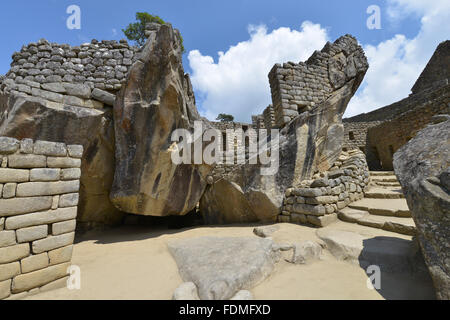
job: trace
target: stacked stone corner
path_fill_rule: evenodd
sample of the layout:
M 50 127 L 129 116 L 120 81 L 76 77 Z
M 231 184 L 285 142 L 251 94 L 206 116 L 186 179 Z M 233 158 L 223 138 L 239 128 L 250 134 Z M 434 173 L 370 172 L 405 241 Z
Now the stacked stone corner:
M 24 139 L 20 141 L 14 138 L 0 137 L 0 299 L 11 298 L 65 286 L 72 255 L 78 205 L 83 147 L 79 145 L 68 145 L 61 143 Z

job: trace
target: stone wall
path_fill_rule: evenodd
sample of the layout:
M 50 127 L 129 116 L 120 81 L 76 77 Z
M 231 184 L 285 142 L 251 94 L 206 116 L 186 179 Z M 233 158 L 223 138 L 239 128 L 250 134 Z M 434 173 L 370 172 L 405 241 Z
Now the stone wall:
M 84 84 L 90 87 L 91 89 L 96 88 L 111 91 L 116 91 L 120 89 L 122 84 L 125 80 L 128 70 L 134 61 L 139 48 L 135 47 L 129 46 L 126 40 L 116 41 L 100 41 L 94 40 L 90 43 L 86 43 L 79 46 L 72 46 L 64 44 L 49 43 L 46 39 L 42 39 L 35 43 L 31 43 L 22 47 L 21 52 L 15 52 L 12 56 L 11 70 L 6 74 L 6 78 L 13 79 L 17 83 L 21 83 L 24 81 L 36 82 L 42 84 L 63 82 Z
M 276 64 L 269 73 L 269 78 L 275 115 L 275 122 L 277 127 L 281 128 L 304 111 L 308 111 L 321 102 L 327 99 L 333 91 L 341 87 L 346 80 L 346 77 L 350 77 L 356 72 L 357 66 L 366 62 L 352 59 L 352 64 L 347 66 L 345 73 L 339 70 L 346 61 L 346 56 L 355 49 L 363 51 L 355 46 L 355 38 L 349 35 L 340 38 L 333 44 L 327 43 L 321 51 L 317 51 L 305 62 L 296 63 L 292 62 L 282 64 Z M 360 55 L 355 54 L 355 57 Z
M 287 222 L 303 224 L 310 224 L 321 227 L 325 226 L 337 220 L 337 215 L 338 211 L 346 207 L 352 202 L 362 199 L 370 181 L 369 170 L 363 153 L 359 150 L 352 150 L 348 152 L 344 151 L 331 169 L 320 176 L 316 175 L 316 179 L 302 181 L 300 186 L 286 190 L 282 214 L 278 218 L 278 222 Z
M 432 117 L 437 114 L 450 114 L 450 84 L 444 87 L 435 91 L 430 95 L 428 100 L 416 106 L 411 110 L 393 119 L 382 123 L 377 126 L 368 129 L 368 146 L 371 150 L 375 150 L 379 159 L 382 168 L 386 170 L 393 170 L 393 156 L 396 151 L 414 137 L 418 131 L 426 127 L 426 125 L 432 122 Z
M 270 129 L 275 128 L 275 115 L 274 110 L 272 105 L 270 105 L 263 111 L 263 115 L 265 126 L 265 128 Z
M 135 47 L 130 47 L 126 41 L 105 41 L 99 42 L 94 40 L 90 43 L 75 47 L 50 43 L 43 39 L 36 43 L 31 43 L 12 55 L 11 69 L 0 83 L 7 91 L 21 95 L 39 97 L 47 100 L 61 108 L 65 105 L 89 108 L 101 109 L 107 106 L 113 106 L 115 99 L 115 93 L 119 90 L 126 79 L 126 76 L 131 65 L 135 61 L 139 49 Z
M 76 224 L 81 160 L 83 149 L 80 145 L 70 145 L 26 139 L 21 141 L 11 138 L 0 138 L 0 299 L 8 298 L 12 295 L 38 292 L 64 286 L 67 279 L 67 270 L 70 265 Z

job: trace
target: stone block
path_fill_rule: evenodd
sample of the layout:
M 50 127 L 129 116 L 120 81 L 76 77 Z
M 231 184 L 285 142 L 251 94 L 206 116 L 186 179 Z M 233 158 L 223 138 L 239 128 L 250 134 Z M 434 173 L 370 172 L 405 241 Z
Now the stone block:
M 16 196 L 16 192 L 17 184 L 15 183 L 8 183 L 3 186 L 2 197 L 5 199 L 10 199 L 15 197 Z
M 75 231 L 76 225 L 76 221 L 75 219 L 73 220 L 56 223 L 55 222 L 52 226 L 52 234 L 56 236 L 57 235 L 59 235 L 72 232 Z
M 50 251 L 48 253 L 50 265 L 54 265 L 62 263 L 71 261 L 73 250 L 73 245 L 68 245 L 70 246 L 67 246 Z
M 16 230 L 17 238 L 18 243 L 21 243 L 28 242 L 40 239 L 46 238 L 48 234 L 48 225 L 39 225 L 41 226 L 37 226 L 20 229 Z
M 68 157 L 48 157 L 47 160 L 47 166 L 50 168 L 80 168 L 81 166 L 81 159 L 76 159 Z
M 325 215 L 326 213 L 325 207 L 322 205 L 317 205 L 299 204 L 295 204 L 293 207 L 294 212 L 296 213 L 310 215 L 314 215 L 318 216 Z
M 29 181 L 29 177 L 30 175 L 29 170 L 14 169 L 4 168 L 0 168 L 0 183 L 16 183 L 25 182 Z
M 31 272 L 45 268 L 49 266 L 49 260 L 47 252 L 36 255 L 32 255 L 28 257 L 21 260 L 21 262 L 22 274 Z
M 18 293 L 30 290 L 34 288 L 40 287 L 58 279 L 65 277 L 67 274 L 68 267 L 70 266 L 70 262 L 58 265 L 52 266 L 36 271 L 30 273 L 22 274 L 14 278 L 12 284 L 12 293 Z
M 77 207 L 72 207 L 68 208 L 59 208 L 55 210 L 51 210 L 33 213 L 12 217 L 7 218 L 5 225 L 6 229 L 10 230 L 15 229 L 25 228 L 26 227 L 53 223 L 58 222 L 75 219 L 77 215 Z
M 44 141 L 36 141 L 34 144 L 34 154 L 41 155 L 54 156 L 59 157 L 63 157 L 67 155 L 67 149 L 65 144 L 63 143 L 52 142 Z
M 331 214 L 322 216 L 316 216 L 308 215 L 307 218 L 308 222 L 316 226 L 320 227 L 324 227 L 328 225 L 337 221 L 337 214 L 335 213 Z
M 22 198 L 4 199 L 0 199 L 0 215 L 8 217 L 9 216 L 19 215 L 29 213 L 50 209 L 52 204 L 52 197 L 32 197 L 28 198 Z
M 78 97 L 78 98 L 89 99 L 91 96 L 91 90 L 89 86 L 82 84 L 64 83 L 62 84 L 66 91 L 68 95 Z
M 8 280 L 0 282 L 0 299 L 4 299 L 10 296 L 11 294 L 11 279 Z
M 318 196 L 320 197 L 308 198 L 306 199 L 306 203 L 309 204 L 328 204 L 335 203 L 338 201 L 338 197 L 336 196 Z
M 10 168 L 40 168 L 44 167 L 44 169 L 47 165 L 47 160 L 45 156 L 41 155 L 35 155 L 29 154 L 27 155 L 12 155 L 8 156 L 8 163 Z
M 28 243 L 24 243 L 26 244 L 20 244 L 12 246 L 1 248 L 0 249 L 0 264 L 3 264 L 12 262 L 17 261 L 29 255 L 30 251 L 30 247 Z
M 58 181 L 60 178 L 60 174 L 61 170 L 60 169 L 40 168 L 38 169 L 31 169 L 30 172 L 30 181 L 33 182 L 41 182 Z
M 307 218 L 306 215 L 302 214 L 292 213 L 291 216 L 291 222 L 294 223 L 303 224 L 307 222 Z
M 14 153 L 19 149 L 20 145 L 19 141 L 17 139 L 6 137 L 0 137 L 0 154 L 10 154 Z
M 2 281 L 13 278 L 14 277 L 19 274 L 20 274 L 21 269 L 20 268 L 20 263 L 18 262 L 11 262 L 13 263 L 4 264 L 0 265 L 0 281 Z
M 5 247 L 11 246 L 16 244 L 16 236 L 15 231 L 7 230 L 3 230 L 5 231 L 0 231 L 0 248 Z
M 115 95 L 105 91 L 95 88 L 92 92 L 92 98 L 104 103 L 107 105 L 112 106 L 114 106 L 115 101 L 116 97 Z
M 75 233 L 74 232 L 70 233 L 56 236 L 51 236 L 45 239 L 34 241 L 32 244 L 32 250 L 34 254 L 36 254 L 66 246 L 73 244 Z
M 67 287 L 67 281 L 69 280 L 69 276 L 64 277 L 51 282 L 41 287 L 40 286 L 39 292 L 43 292 L 50 291 Z
M 5 219 L 6 218 L 2 217 L 0 219 L 0 231 L 3 231 L 4 229 Z
M 83 146 L 79 145 L 68 145 L 67 147 L 69 156 L 75 158 L 81 158 L 83 154 Z
M 81 175 L 81 169 L 79 168 L 71 168 L 67 169 L 62 169 L 61 174 L 61 179 L 64 180 L 76 180 L 80 179 Z
M 313 197 L 322 196 L 323 193 L 321 189 L 319 188 L 297 188 L 299 189 L 294 189 L 294 193 L 296 196 L 309 197 Z
M 19 184 L 17 187 L 17 197 L 27 197 L 42 196 L 63 194 L 70 193 L 79 192 L 80 183 L 78 179 L 73 181 L 69 181 L 47 182 L 31 182 Z

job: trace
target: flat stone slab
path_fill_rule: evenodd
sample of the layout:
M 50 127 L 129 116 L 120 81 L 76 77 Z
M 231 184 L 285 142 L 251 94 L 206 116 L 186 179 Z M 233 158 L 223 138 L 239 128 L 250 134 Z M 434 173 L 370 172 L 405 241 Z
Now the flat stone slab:
M 376 199 L 366 198 L 349 204 L 349 208 L 366 211 L 373 215 L 393 216 L 402 217 L 411 217 L 411 215 L 407 203 L 405 199 Z
M 229 237 L 225 238 L 213 237 L 202 237 L 190 239 L 176 240 L 168 242 L 168 247 L 178 266 L 181 277 L 186 282 L 192 282 L 198 287 L 198 294 L 201 300 L 226 300 L 232 298 L 238 291 L 250 289 L 265 279 L 274 269 L 275 263 L 279 261 L 281 257 L 280 251 L 271 239 L 255 237 Z
M 378 187 L 371 187 L 369 191 L 365 192 L 365 198 L 384 199 L 400 199 L 404 198 L 404 196 L 401 187 L 384 187 L 384 188 L 380 186 Z
M 371 265 L 375 265 L 379 266 L 382 272 L 409 272 L 414 271 L 419 263 L 417 252 L 417 246 L 414 245 L 413 241 L 392 237 L 379 236 L 375 237 L 364 236 L 357 233 L 326 228 L 320 229 L 316 232 L 317 236 L 325 242 L 329 251 L 339 260 L 343 260 L 358 264 L 362 267 L 366 268 Z
M 395 176 L 395 175 L 394 171 L 370 171 L 370 176 Z

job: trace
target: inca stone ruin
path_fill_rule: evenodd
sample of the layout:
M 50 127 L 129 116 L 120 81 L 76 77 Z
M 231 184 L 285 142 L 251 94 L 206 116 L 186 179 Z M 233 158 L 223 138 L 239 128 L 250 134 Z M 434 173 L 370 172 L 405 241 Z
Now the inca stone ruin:
M 165 246 L 157 249 L 136 247 L 146 252 L 150 260 L 162 252 L 171 257 L 169 269 L 178 283 L 169 289 L 174 300 L 249 299 L 258 298 L 259 289 L 276 277 L 280 265 L 299 268 L 327 263 L 340 263 L 353 270 L 379 264 L 384 275 L 395 278 L 397 272 L 405 273 L 440 299 L 450 299 L 449 241 L 450 237 L 449 136 L 449 115 L 450 41 L 442 42 L 412 89 L 409 97 L 372 112 L 344 119 L 344 113 L 370 67 L 364 51 L 355 37 L 346 34 L 318 49 L 305 62 L 277 62 L 268 74 L 272 101 L 260 115 L 254 115 L 250 123 L 209 121 L 198 113 L 192 83 L 182 64 L 181 34 L 169 24 L 152 24 L 147 25 L 147 43 L 141 48 L 129 45 L 127 41 L 96 41 L 76 46 L 52 43 L 44 39 L 25 45 L 12 55 L 11 69 L 0 81 L 0 299 L 19 299 L 46 294 L 56 290 L 70 299 L 66 288 L 70 265 L 84 262 L 82 256 L 73 257 L 74 239 L 94 231 L 105 234 L 123 228 L 145 227 L 152 232 L 163 225 L 178 224 L 190 231 L 200 230 L 197 236 L 181 235 L 172 239 L 166 231 L 159 234 Z M 203 137 L 212 130 L 217 133 L 218 150 L 229 161 L 210 163 L 194 161 L 190 163 L 175 164 L 172 157 L 183 145 L 207 150 Z M 277 162 L 263 162 L 260 154 L 252 159 L 251 142 L 272 146 L 266 158 L 278 154 Z M 200 123 L 202 128 L 192 141 L 172 141 L 172 132 L 182 129 L 194 133 Z M 116 266 L 134 258 L 125 255 Z M 229 136 L 231 130 L 243 136 Z M 276 167 L 272 175 L 263 173 Z M 233 229 L 232 236 L 222 230 Z

